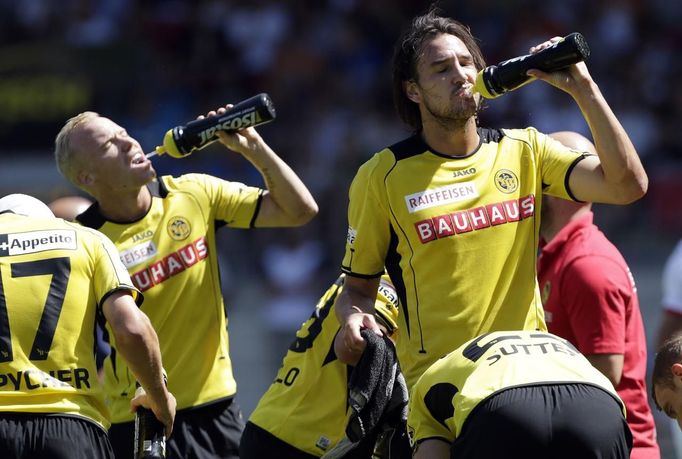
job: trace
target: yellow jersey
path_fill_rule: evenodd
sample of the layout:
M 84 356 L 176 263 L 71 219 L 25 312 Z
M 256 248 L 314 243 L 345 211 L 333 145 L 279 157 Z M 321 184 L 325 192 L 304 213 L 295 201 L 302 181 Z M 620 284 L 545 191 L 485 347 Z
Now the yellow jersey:
M 619 403 L 625 416 L 624 405 L 609 380 L 567 341 L 557 336 L 544 332 L 522 331 L 505 331 L 486 334 L 473 339 L 433 364 L 419 379 L 410 394 L 408 421 L 408 430 L 413 445 L 428 438 L 439 438 L 451 443 L 458 437 L 466 420 L 479 403 L 501 391 L 514 387 L 556 384 L 589 384 L 600 388 L 612 395 Z
M 46 413 L 79 416 L 94 422 L 106 430 L 109 426 L 109 412 L 104 402 L 103 390 L 98 380 L 95 358 L 95 322 L 103 319 L 101 304 L 114 291 L 125 290 L 139 296 L 111 241 L 97 231 L 54 218 L 32 218 L 6 213 L 0 216 L 0 412 Z
M 350 187 L 348 217 L 349 225 L 342 271 L 352 276 L 368 278 L 377 277 L 386 269 L 399 295 L 401 307 L 399 325 L 401 337 L 397 344 L 398 357 L 409 387 L 435 361 L 469 339 L 487 331 L 510 329 L 546 330 L 536 277 L 536 258 L 540 220 L 539 209 L 542 193 L 571 198 L 567 183 L 571 168 L 584 157 L 583 153 L 571 150 L 533 129 L 496 130 L 479 128 L 480 144 L 474 152 L 465 157 L 450 157 L 431 150 L 417 134 L 377 153 L 360 168 Z
M 319 300 L 311 316 L 298 330 L 273 383 L 260 400 L 250 417 L 249 421 L 286 443 L 311 455 L 320 456 L 335 446 L 344 436 L 349 414 L 348 409 L 348 382 L 352 368 L 340 362 L 334 351 L 334 340 L 339 329 L 339 323 L 335 314 L 335 301 L 343 287 L 344 276 L 342 274 Z M 378 310 L 382 304 L 391 304 L 396 311 L 398 307 L 397 295 L 388 278 L 381 279 L 376 301 Z
M 120 258 L 129 271 L 133 282 L 145 294 L 145 302 L 141 309 L 147 314 L 157 333 L 164 365 L 168 378 L 168 389 L 176 396 L 178 410 L 206 404 L 234 395 L 236 387 L 230 360 L 226 317 L 222 295 L 216 248 L 216 230 L 225 225 L 238 228 L 252 227 L 263 190 L 201 174 L 188 174 L 177 178 L 164 176 L 148 185 L 152 195 L 151 207 L 144 217 L 134 222 L 108 222 L 99 212 L 96 204 L 76 218 L 81 224 L 95 228 L 110 237 L 118 249 Z M 134 420 L 128 404 L 135 391 L 135 379 L 116 351 L 116 343 L 112 342 L 112 353 L 104 362 L 106 393 L 114 424 Z

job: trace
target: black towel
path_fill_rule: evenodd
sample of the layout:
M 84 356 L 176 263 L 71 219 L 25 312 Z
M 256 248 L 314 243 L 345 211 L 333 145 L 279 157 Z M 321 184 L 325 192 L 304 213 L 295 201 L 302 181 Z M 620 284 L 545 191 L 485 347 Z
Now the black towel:
M 406 423 L 408 395 L 406 384 L 399 365 L 394 345 L 388 338 L 367 330 L 362 330 L 361 334 L 368 344 L 352 373 L 348 388 L 349 405 L 352 411 L 346 429 L 346 438 L 338 445 L 322 457 L 327 458 L 341 457 L 356 446 L 364 438 L 373 433 L 380 435 L 386 431 L 399 428 Z

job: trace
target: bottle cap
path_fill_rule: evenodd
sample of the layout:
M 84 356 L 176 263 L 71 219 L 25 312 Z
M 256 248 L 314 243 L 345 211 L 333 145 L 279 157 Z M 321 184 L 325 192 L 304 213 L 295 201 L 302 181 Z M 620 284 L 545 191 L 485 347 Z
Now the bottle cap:
M 492 99 L 497 97 L 501 94 L 492 94 L 488 89 L 485 83 L 483 75 L 485 68 L 484 70 L 479 71 L 476 77 L 476 79 L 473 87 L 473 91 L 481 94 L 481 96 L 487 99 Z
M 163 146 L 158 148 L 163 148 L 165 153 L 166 153 L 172 157 L 177 158 L 182 158 L 188 155 L 180 152 L 175 142 L 173 134 L 173 129 L 169 129 L 165 134 L 163 140 Z

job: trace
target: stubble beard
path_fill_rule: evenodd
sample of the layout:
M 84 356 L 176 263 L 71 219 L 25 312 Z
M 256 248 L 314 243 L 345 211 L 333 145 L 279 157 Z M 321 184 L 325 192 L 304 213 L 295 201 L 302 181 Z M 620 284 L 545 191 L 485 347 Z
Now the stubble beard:
M 451 104 L 445 107 L 433 105 L 428 99 L 424 99 L 424 107 L 434 121 L 446 130 L 455 130 L 463 128 L 471 118 L 476 116 L 480 105 L 475 100 L 472 105 L 465 100 L 458 100 L 456 104 Z

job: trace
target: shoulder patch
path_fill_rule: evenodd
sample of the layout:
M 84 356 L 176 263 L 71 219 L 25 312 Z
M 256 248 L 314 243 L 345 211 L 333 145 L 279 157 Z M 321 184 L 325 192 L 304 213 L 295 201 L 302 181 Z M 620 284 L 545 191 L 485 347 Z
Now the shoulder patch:
M 496 129 L 480 127 L 477 130 L 482 143 L 486 143 L 499 142 L 504 136 L 504 132 L 500 129 Z
M 392 151 L 397 161 L 421 154 L 429 150 L 428 146 L 424 143 L 419 134 L 416 134 L 388 147 L 388 149 Z
M 163 198 L 167 197 L 169 191 L 164 181 L 164 177 L 160 177 L 148 184 L 147 187 L 150 191 L 153 196 Z
M 87 209 L 82 213 L 76 216 L 75 219 L 76 221 L 86 227 L 97 229 L 101 228 L 106 222 L 106 219 L 102 215 L 99 210 L 99 204 L 96 202 Z
M 444 426 L 446 426 L 445 421 L 454 416 L 454 407 L 452 403 L 452 399 L 458 392 L 457 387 L 450 383 L 438 383 L 430 388 L 424 398 L 424 402 L 432 417 Z

